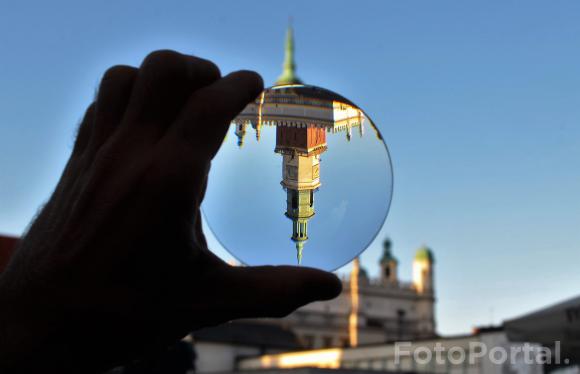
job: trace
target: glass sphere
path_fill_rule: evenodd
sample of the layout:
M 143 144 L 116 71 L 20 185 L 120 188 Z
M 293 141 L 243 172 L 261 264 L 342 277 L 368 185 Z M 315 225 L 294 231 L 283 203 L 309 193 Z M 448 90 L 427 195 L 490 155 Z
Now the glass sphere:
M 352 102 L 333 92 L 319 87 L 297 84 L 270 87 L 265 90 L 234 119 L 219 152 L 213 161 L 202 210 L 208 226 L 224 248 L 244 265 L 301 265 L 332 271 L 348 263 L 368 247 L 384 224 L 391 202 L 393 179 L 390 157 L 382 135 L 368 116 Z

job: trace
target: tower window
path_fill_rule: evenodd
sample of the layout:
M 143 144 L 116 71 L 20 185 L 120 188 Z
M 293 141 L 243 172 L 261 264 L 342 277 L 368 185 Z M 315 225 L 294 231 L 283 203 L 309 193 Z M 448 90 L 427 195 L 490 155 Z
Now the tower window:
M 390 267 L 387 266 L 385 269 L 385 276 L 386 278 L 390 278 L 391 274 L 391 270 Z
M 298 205 L 297 197 L 295 193 L 293 193 L 292 196 L 292 209 L 297 209 Z

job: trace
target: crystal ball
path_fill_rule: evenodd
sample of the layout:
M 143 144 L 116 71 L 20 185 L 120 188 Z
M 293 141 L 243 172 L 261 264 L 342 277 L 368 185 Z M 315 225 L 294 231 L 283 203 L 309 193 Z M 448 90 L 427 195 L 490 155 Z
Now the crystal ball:
M 316 86 L 293 84 L 267 88 L 233 120 L 219 152 L 213 160 L 202 211 L 207 225 L 223 247 L 244 265 L 300 265 L 333 271 L 351 261 L 368 247 L 382 228 L 390 207 L 393 184 L 392 166 L 388 150 L 380 131 L 365 112 L 347 99 L 333 92 Z

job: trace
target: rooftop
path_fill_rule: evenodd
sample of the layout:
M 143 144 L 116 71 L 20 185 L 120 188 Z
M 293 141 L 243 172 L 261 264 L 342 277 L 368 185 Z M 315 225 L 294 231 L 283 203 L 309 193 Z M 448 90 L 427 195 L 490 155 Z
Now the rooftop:
M 237 321 L 209 328 L 205 328 L 192 333 L 194 340 L 199 341 L 247 346 L 275 348 L 292 350 L 303 349 L 299 343 L 295 334 L 289 330 L 285 329 L 278 325 L 272 324 L 241 321 Z

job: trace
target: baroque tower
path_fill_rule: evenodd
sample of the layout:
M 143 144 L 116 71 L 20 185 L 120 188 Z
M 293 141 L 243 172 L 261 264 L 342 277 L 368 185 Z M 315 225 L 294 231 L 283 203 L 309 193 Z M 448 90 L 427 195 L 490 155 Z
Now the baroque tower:
M 417 250 L 413 263 L 413 283 L 418 293 L 429 293 L 434 291 L 434 276 L 433 272 L 434 258 L 433 253 L 430 248 L 423 246 Z
M 246 128 L 247 124 L 245 123 L 240 123 L 236 125 L 235 130 L 235 135 L 236 135 L 238 139 L 237 143 L 238 147 L 242 148 L 244 144 L 244 139 L 246 132 Z
M 275 152 L 283 155 L 282 180 L 281 184 L 287 192 L 287 208 L 285 214 L 293 222 L 293 229 L 291 239 L 296 245 L 298 263 L 301 262 L 304 245 L 308 238 L 308 221 L 315 215 L 314 202 L 314 192 L 321 186 L 320 177 L 320 156 L 326 149 L 326 131 L 322 128 L 306 127 L 277 126 L 276 131 L 276 145 Z
M 380 266 L 380 278 L 382 284 L 396 284 L 398 281 L 398 276 L 397 272 L 398 264 L 398 260 L 394 256 L 392 252 L 392 243 L 390 239 L 385 239 L 383 243 L 383 254 L 379 262 Z
M 297 127 L 293 126 L 276 126 L 276 145 L 275 152 L 283 155 L 283 178 L 281 184 L 287 192 L 287 208 L 285 214 L 292 222 L 292 233 L 291 240 L 295 242 L 298 263 L 301 263 L 303 249 L 308 237 L 308 222 L 315 215 L 314 202 L 314 193 L 320 186 L 320 154 L 326 150 L 326 134 L 324 128 L 304 126 Z M 286 33 L 285 48 L 285 55 L 282 74 L 276 82 L 276 86 L 302 84 L 301 80 L 297 77 L 295 72 L 293 31 L 290 25 Z
M 434 277 L 434 256 L 432 250 L 426 246 L 423 246 L 417 250 L 413 263 L 413 286 L 418 294 L 423 297 L 416 302 L 417 324 L 417 329 L 420 337 L 429 337 L 435 330 L 435 315 L 434 306 L 435 300 Z

